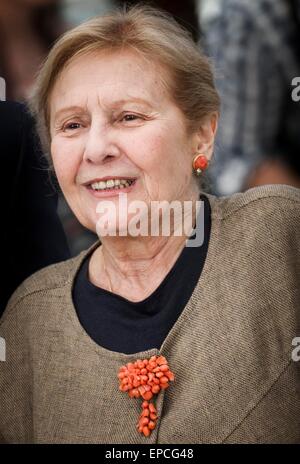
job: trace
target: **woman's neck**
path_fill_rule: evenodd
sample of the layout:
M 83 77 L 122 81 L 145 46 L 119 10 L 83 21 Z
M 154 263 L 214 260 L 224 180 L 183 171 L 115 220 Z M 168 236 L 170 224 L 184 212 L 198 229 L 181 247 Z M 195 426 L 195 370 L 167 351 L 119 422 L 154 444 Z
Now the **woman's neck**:
M 123 296 L 132 301 L 141 301 L 151 294 L 160 284 L 171 269 L 185 246 L 188 236 L 184 233 L 177 235 L 173 233 L 168 236 L 141 236 L 135 237 L 129 236 L 105 236 L 101 238 L 102 245 L 94 252 L 91 258 L 89 268 L 89 278 L 91 282 L 100 287 Z M 196 215 L 195 202 L 193 202 L 193 206 L 191 222 L 192 228 L 195 224 L 195 219 Z M 198 193 L 196 199 L 200 198 Z
M 89 275 L 91 282 L 98 286 L 120 295 L 132 301 L 140 301 L 146 298 L 158 287 L 175 263 L 186 243 L 186 236 L 173 236 L 171 237 L 153 237 L 129 239 L 120 238 L 118 243 L 109 243 L 104 239 L 101 246 L 95 251 L 90 260 Z

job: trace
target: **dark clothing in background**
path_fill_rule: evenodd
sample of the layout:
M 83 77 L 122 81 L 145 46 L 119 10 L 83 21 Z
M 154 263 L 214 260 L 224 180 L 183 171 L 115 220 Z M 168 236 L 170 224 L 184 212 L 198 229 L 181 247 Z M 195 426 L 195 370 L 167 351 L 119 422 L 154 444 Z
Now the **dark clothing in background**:
M 0 302 L 0 316 L 2 315 L 8 299 L 21 282 L 36 271 L 50 264 L 70 258 L 69 252 L 64 232 L 56 211 L 57 197 L 50 183 L 46 163 L 42 159 L 42 155 L 32 120 L 24 105 L 10 102 L 0 102 L 1 184 L 1 212 L 2 226 L 0 231 L 1 257 L 3 273 L 1 279 Z

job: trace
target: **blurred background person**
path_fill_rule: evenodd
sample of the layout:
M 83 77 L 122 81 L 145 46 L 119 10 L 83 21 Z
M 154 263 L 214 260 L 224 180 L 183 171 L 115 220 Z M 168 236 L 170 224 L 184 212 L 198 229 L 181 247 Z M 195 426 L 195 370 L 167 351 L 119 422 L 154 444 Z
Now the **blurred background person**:
M 221 119 L 216 144 L 214 161 L 211 167 L 211 180 L 215 193 L 223 195 L 229 194 L 258 185 L 273 183 L 289 184 L 300 188 L 300 104 L 292 100 L 292 81 L 295 76 L 300 76 L 300 0 L 257 0 L 253 2 L 246 0 L 198 0 L 197 5 L 202 34 L 202 44 L 214 62 L 217 74 L 217 87 L 221 95 L 222 103 Z
M 68 10 L 68 5 L 58 0 L 0 0 L 0 38 L 1 42 L 0 57 L 0 76 L 6 81 L 6 99 L 11 101 L 24 102 L 30 95 L 35 77 L 40 66 L 54 42 L 64 31 L 73 26 Z M 94 240 L 89 233 L 85 232 L 66 204 L 61 195 L 56 184 L 51 190 L 59 192 L 58 212 L 67 236 L 71 253 L 75 254 L 84 248 L 89 246 Z M 85 9 L 86 14 L 93 14 L 97 10 L 90 10 L 92 1 L 78 2 L 73 0 L 73 10 L 73 19 L 77 11 Z M 97 0 L 94 4 L 103 5 L 102 1 Z M 52 187 L 48 185 L 48 190 Z M 100 13 L 100 7 L 97 12 Z
M 57 213 L 57 195 L 52 186 L 34 127 L 34 123 L 26 107 L 22 102 L 29 96 L 38 67 L 47 54 L 53 42 L 64 30 L 59 19 L 58 1 L 48 0 L 0 0 L 0 74 L 1 78 L 0 109 L 0 131 L 2 178 L 1 186 L 3 227 L 0 232 L 0 241 L 2 249 L 1 257 L 4 270 L 0 295 L 0 318 L 11 295 L 24 279 L 36 271 L 50 264 L 70 258 L 70 253 L 65 234 Z
M 22 101 L 30 95 L 31 88 L 38 68 L 53 43 L 65 30 L 59 11 L 60 2 L 56 0 L 0 0 L 0 38 L 1 42 L 0 57 L 0 75 L 6 80 L 7 86 L 7 99 L 10 100 Z
M 0 298 L 0 318 L 9 298 L 23 280 L 38 270 L 50 264 L 68 259 L 70 255 L 65 235 L 56 211 L 57 197 L 50 184 L 47 167 L 42 161 L 40 146 L 35 132 L 32 118 L 23 104 L 0 101 L 0 121 L 1 161 L 2 175 L 1 188 L 2 208 L 1 212 L 2 222 L 0 233 L 2 272 Z

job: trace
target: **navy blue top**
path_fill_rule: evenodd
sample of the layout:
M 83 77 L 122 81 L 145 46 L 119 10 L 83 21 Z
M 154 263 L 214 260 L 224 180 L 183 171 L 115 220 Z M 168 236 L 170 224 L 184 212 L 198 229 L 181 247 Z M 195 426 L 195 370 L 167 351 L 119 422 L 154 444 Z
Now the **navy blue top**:
M 207 254 L 211 225 L 211 211 L 209 201 L 205 195 L 201 194 L 200 199 L 204 201 L 204 243 L 198 247 L 191 247 L 185 246 L 172 268 L 155 291 L 144 300 L 137 302 L 132 302 L 121 296 L 96 286 L 88 280 L 89 255 L 84 261 L 76 277 L 73 289 L 73 300 L 80 323 L 91 338 L 99 345 L 109 350 L 128 354 L 132 354 L 154 348 L 160 348 L 164 340 L 186 305 L 200 277 Z

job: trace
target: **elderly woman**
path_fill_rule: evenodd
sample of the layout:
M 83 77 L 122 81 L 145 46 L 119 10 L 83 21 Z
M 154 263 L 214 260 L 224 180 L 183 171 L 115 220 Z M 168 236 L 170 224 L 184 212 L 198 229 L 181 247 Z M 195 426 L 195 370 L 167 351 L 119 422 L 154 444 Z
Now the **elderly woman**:
M 299 366 L 296 346 L 300 300 L 300 193 L 295 187 L 269 185 L 221 198 L 203 192 L 202 175 L 212 155 L 219 106 L 219 101 L 209 64 L 185 31 L 165 14 L 147 7 L 136 8 L 93 19 L 64 35 L 54 46 L 41 70 L 32 104 L 44 144 L 50 146 L 51 158 L 61 188 L 72 210 L 84 226 L 100 235 L 101 241 L 71 260 L 47 267 L 24 282 L 11 298 L 1 323 L 0 334 L 6 346 L 6 361 L 0 363 L 0 433 L 4 442 L 15 443 L 224 443 L 300 442 Z M 168 210 L 166 206 L 159 210 L 159 233 L 150 233 L 146 221 L 157 203 L 194 206 L 179 214 L 174 212 L 169 234 L 162 233 L 161 226 Z M 143 206 L 138 221 L 144 225 L 143 233 L 134 234 L 130 227 L 136 202 Z M 179 225 L 189 218 L 191 226 L 182 231 Z M 204 227 L 202 241 L 198 234 L 199 222 Z

